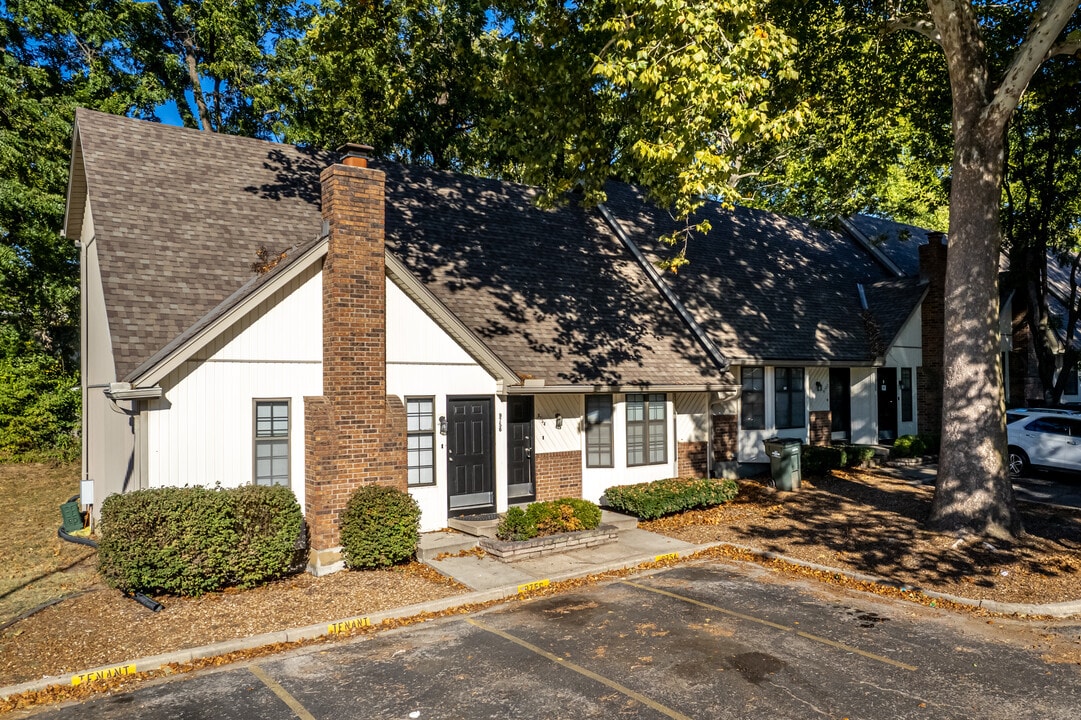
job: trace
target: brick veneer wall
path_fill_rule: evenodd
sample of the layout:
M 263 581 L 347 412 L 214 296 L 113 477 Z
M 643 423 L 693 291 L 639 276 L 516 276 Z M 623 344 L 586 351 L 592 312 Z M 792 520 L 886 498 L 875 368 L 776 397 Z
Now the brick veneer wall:
M 535 469 L 536 499 L 540 501 L 557 499 L 565 497 L 582 498 L 582 451 L 565 451 L 567 452 L 542 453 L 535 455 Z
M 677 471 L 679 477 L 696 477 L 701 478 L 708 477 L 707 457 L 708 443 L 701 440 L 701 442 L 677 442 Z
M 322 171 L 322 213 L 329 226 L 328 252 L 323 264 L 323 396 L 305 399 L 306 482 L 305 511 L 310 533 L 312 555 L 309 569 L 317 575 L 340 568 L 339 516 L 354 489 L 366 483 L 380 483 L 406 489 L 405 411 L 400 400 L 386 396 L 385 349 L 384 173 L 370 168 L 336 164 Z
M 719 463 L 735 461 L 738 456 L 738 419 L 736 415 L 712 415 L 712 422 L 713 434 L 712 441 L 712 447 L 714 462 Z
M 919 432 L 940 434 L 943 385 L 943 355 L 945 320 L 944 313 L 944 302 L 947 247 L 944 243 L 944 236 L 940 233 L 928 233 L 929 244 L 918 246 L 921 279 L 929 280 L 929 288 L 921 307 L 922 341 L 922 367 L 917 369 L 917 419 Z
M 829 445 L 831 440 L 832 415 L 830 410 L 825 411 L 811 411 L 809 414 L 809 443 L 812 445 Z

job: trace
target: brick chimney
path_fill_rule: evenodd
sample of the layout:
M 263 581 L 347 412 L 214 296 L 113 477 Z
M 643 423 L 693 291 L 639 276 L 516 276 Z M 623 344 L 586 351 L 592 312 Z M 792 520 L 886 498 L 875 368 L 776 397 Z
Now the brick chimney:
M 943 382 L 943 352 L 945 327 L 944 306 L 946 268 L 948 248 L 945 234 L 937 232 L 927 232 L 928 244 L 918 246 L 920 278 L 929 282 L 929 288 L 921 306 L 922 346 L 923 365 L 917 371 L 917 420 L 920 433 L 941 434 Z
M 311 546 L 309 571 L 319 576 L 342 568 L 339 517 L 354 490 L 364 484 L 379 483 L 406 489 L 406 418 L 401 400 L 386 395 L 386 311 L 384 253 L 384 172 L 367 167 L 368 146 L 348 144 L 339 149 L 343 160 L 322 171 L 322 214 L 328 234 L 328 250 L 322 270 L 323 302 L 323 396 L 305 398 L 305 511 Z

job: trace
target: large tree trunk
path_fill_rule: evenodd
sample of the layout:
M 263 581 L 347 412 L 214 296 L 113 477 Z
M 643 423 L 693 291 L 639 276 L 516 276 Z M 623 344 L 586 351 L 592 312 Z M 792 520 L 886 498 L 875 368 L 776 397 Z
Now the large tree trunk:
M 947 323 L 944 346 L 943 409 L 941 459 L 929 526 L 951 532 L 967 531 L 997 537 L 1011 537 L 1023 532 L 1004 459 L 1006 444 L 1000 348 L 998 275 L 1001 232 L 998 213 L 1004 167 L 1004 131 L 994 123 L 970 122 L 982 115 L 980 107 L 965 107 L 965 103 L 981 103 L 979 93 L 959 93 L 954 89 L 955 140 L 950 201 L 949 251 L 947 258 L 945 312 Z

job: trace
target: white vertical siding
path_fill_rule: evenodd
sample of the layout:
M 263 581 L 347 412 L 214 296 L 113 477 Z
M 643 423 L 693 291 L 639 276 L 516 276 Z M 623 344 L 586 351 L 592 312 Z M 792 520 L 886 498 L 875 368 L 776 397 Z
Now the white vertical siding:
M 852 443 L 857 444 L 877 444 L 878 427 L 877 422 L 877 370 L 873 368 L 851 368 L 851 413 Z
M 496 397 L 498 382 L 485 370 L 419 307 L 391 281 L 386 281 L 387 311 L 387 392 L 403 399 L 407 397 L 433 397 L 436 422 L 435 449 L 435 485 L 410 487 L 410 492 L 422 508 L 421 530 L 426 532 L 445 528 L 448 513 L 447 464 L 446 436 L 439 434 L 438 417 L 447 415 L 447 396 L 480 396 L 493 398 L 494 464 L 497 510 L 505 510 L 507 505 L 506 436 L 506 398 Z
M 218 484 L 229 487 L 250 483 L 253 479 L 254 399 L 288 399 L 290 403 L 290 482 L 299 502 L 304 503 L 304 395 L 322 395 L 321 273 L 315 266 L 270 297 L 161 382 L 163 398 L 147 402 L 146 426 L 148 437 L 148 476 L 151 487 Z
M 915 312 L 909 319 L 902 328 L 894 342 L 887 351 L 885 362 L 887 366 L 902 367 L 917 367 L 922 366 L 922 324 L 920 312 Z
M 584 451 L 584 426 L 582 420 L 584 409 L 584 396 L 579 394 L 563 395 L 547 395 L 535 395 L 534 407 L 535 419 L 534 426 L 535 450 L 536 454 L 575 451 Z M 555 414 L 559 414 L 563 417 L 562 428 L 555 428 Z
M 676 442 L 707 442 L 709 438 L 709 411 L 710 393 L 674 393 L 673 398 L 673 404 L 676 417 Z
M 806 376 L 807 398 L 807 408 L 809 412 L 821 412 L 830 410 L 829 367 L 808 367 Z

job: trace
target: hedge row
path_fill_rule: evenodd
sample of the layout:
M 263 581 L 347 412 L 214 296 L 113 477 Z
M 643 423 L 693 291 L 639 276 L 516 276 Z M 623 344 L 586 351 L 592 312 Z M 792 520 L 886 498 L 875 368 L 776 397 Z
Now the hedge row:
M 874 457 L 874 448 L 866 445 L 812 446 L 804 445 L 801 450 L 801 473 L 809 475 L 823 475 L 834 469 L 862 466 Z
M 601 514 L 600 508 L 592 502 L 578 498 L 564 498 L 556 500 L 530 503 L 524 510 L 519 507 L 510 507 L 497 528 L 496 534 L 499 539 L 519 541 L 541 536 L 573 531 L 594 529 L 600 524 Z
M 249 588 L 303 569 L 307 554 L 303 513 L 290 488 L 279 486 L 244 486 L 230 489 L 214 489 L 199 487 L 159 488 L 109 496 L 102 504 L 98 555 L 101 574 L 107 583 L 123 591 L 195 595 L 230 587 Z
M 644 519 L 654 519 L 669 514 L 695 508 L 715 506 L 731 500 L 738 493 L 738 485 L 731 479 L 695 478 L 673 478 L 650 482 L 609 487 L 605 492 L 607 503 L 614 509 Z

